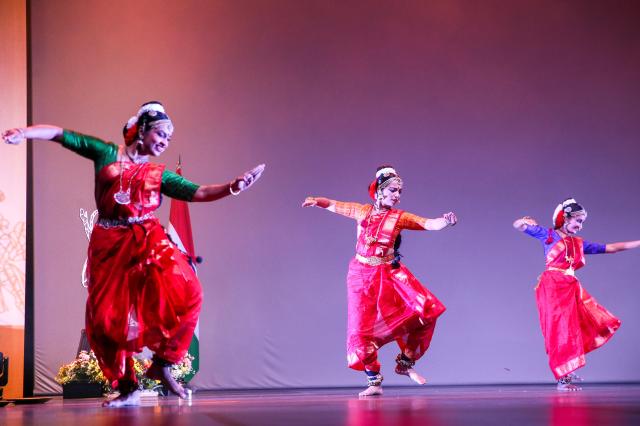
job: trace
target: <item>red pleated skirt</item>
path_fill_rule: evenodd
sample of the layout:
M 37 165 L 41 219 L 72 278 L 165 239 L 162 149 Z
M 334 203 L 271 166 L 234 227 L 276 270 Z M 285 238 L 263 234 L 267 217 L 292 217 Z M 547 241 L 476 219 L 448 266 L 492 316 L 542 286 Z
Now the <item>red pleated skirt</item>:
M 541 327 L 545 342 L 546 351 L 549 357 L 549 364 L 557 380 L 586 364 L 585 354 L 601 346 L 609 340 L 620 326 L 620 320 L 600 305 L 581 285 L 577 278 L 558 271 L 545 271 L 541 276 L 536 291 L 536 295 Z
M 200 283 L 184 255 L 169 242 L 162 227 L 157 220 L 153 219 L 126 227 L 104 228 L 96 225 L 92 233 L 88 254 L 89 285 L 86 312 L 86 328 L 90 346 L 96 355 L 103 373 L 110 380 L 120 379 L 124 376 L 126 358 L 140 351 L 145 346 L 167 361 L 174 363 L 181 361 L 189 346 L 198 318 L 202 301 L 202 293 Z
M 350 262 L 347 279 L 348 301 L 347 354 L 349 367 L 358 370 L 364 370 L 367 359 L 386 343 L 396 340 L 402 350 L 407 346 L 412 351 L 414 360 L 420 359 L 429 346 L 437 317 L 445 311 L 444 305 L 414 277 L 414 276 L 402 263 L 398 269 L 393 269 L 390 264 L 372 266 L 364 264 L 355 259 Z

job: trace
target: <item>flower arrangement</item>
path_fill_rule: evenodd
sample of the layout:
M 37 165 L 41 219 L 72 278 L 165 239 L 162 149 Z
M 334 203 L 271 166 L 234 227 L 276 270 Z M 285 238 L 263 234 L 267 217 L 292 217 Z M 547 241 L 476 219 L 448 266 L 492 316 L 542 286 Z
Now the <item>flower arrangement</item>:
M 63 385 L 74 382 L 87 383 L 96 383 L 101 384 L 104 392 L 109 392 L 111 388 L 110 384 L 102 372 L 98 364 L 97 360 L 93 351 L 89 352 L 81 351 L 73 362 L 61 366 L 55 379 L 59 384 Z
M 151 379 L 146 376 L 146 372 L 152 363 L 150 359 L 140 359 L 134 358 L 134 369 L 137 380 L 138 380 L 139 388 L 143 390 L 152 390 L 159 386 L 159 381 Z
M 112 384 L 106 379 L 99 366 L 94 352 L 81 351 L 73 362 L 61 366 L 55 379 L 56 382 L 64 386 L 69 383 L 96 383 L 101 384 L 104 393 L 109 393 L 113 391 Z M 148 359 L 140 359 L 134 358 L 134 370 L 139 383 L 139 388 L 145 390 L 154 390 L 158 388 L 160 382 L 147 378 L 146 373 L 147 369 L 151 366 L 152 361 Z M 171 366 L 170 371 L 175 380 L 184 382 L 186 377 L 193 373 L 193 369 L 192 362 L 195 358 L 187 353 L 180 362 Z
M 170 371 L 173 378 L 180 382 L 185 382 L 185 378 L 189 376 L 194 372 L 192 363 L 194 359 L 194 357 L 188 353 L 187 353 L 179 363 L 174 364 L 170 367 Z

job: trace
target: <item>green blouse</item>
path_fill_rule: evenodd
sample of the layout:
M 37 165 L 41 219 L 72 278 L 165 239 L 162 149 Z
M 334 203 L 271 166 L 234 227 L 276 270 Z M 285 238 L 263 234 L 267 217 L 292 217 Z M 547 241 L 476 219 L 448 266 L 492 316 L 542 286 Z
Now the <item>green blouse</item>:
M 103 167 L 117 161 L 118 151 L 118 146 L 112 142 L 106 142 L 101 139 L 64 129 L 61 145 L 71 150 L 86 158 L 93 160 L 96 176 Z M 191 201 L 199 186 L 196 184 L 169 170 L 165 169 L 162 176 L 161 192 L 165 195 L 177 199 L 187 201 Z

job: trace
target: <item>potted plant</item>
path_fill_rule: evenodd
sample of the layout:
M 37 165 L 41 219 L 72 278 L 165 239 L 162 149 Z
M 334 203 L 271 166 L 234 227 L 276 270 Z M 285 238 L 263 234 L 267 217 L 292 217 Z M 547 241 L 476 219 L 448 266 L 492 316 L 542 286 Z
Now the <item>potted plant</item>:
M 63 398 L 81 398 L 100 397 L 111 389 L 108 381 L 105 377 L 100 369 L 96 358 L 93 352 L 81 351 L 73 362 L 61 366 L 55 379 L 63 388 Z
M 104 394 L 113 392 L 113 388 L 102 372 L 93 351 L 81 351 L 74 362 L 61 366 L 55 380 L 63 386 L 63 398 L 79 398 L 100 397 Z M 151 360 L 134 358 L 134 370 L 139 383 L 139 387 L 142 392 L 142 396 L 155 396 L 159 393 L 166 394 L 158 381 L 147 378 L 145 373 L 151 364 Z M 184 384 L 186 378 L 193 373 L 192 361 L 193 357 L 187 353 L 181 362 L 172 366 L 171 373 L 175 379 Z

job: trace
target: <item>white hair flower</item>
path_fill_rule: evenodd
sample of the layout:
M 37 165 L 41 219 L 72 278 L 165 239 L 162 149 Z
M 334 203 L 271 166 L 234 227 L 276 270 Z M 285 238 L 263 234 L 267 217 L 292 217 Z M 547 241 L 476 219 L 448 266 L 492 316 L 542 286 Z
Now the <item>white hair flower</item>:
M 127 122 L 126 127 L 128 129 L 132 128 L 137 122 L 138 118 L 137 114 L 136 116 L 132 116 Z

